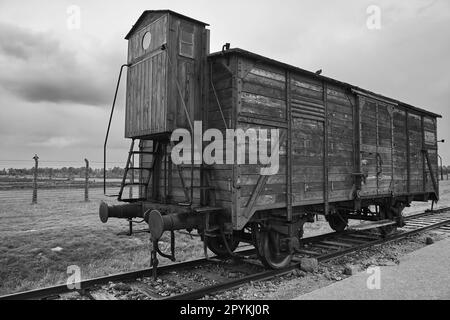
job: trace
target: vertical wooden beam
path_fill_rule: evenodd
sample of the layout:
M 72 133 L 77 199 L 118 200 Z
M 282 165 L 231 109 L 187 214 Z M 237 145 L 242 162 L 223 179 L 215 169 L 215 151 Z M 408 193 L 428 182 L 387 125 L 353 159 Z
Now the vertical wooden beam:
M 435 143 L 435 148 L 437 156 L 439 157 L 439 151 L 437 139 L 437 123 L 438 119 L 436 117 L 434 120 L 434 132 L 436 136 Z M 436 173 L 438 177 L 439 177 L 439 167 L 441 171 L 441 177 L 444 181 L 443 172 L 442 162 L 440 167 L 438 162 L 437 167 L 437 171 Z M 437 186 L 437 196 L 439 200 L 440 190 L 440 185 L 438 181 Z M 447 173 L 447 181 L 448 179 L 448 171 Z M 439 161 L 439 159 L 436 160 Z M 439 178 L 438 179 L 439 182 Z M 442 158 L 441 159 L 442 161 Z
M 291 101 L 291 74 L 287 69 L 285 73 L 286 89 L 285 87 L 286 93 L 286 108 L 287 112 L 286 116 L 288 124 L 287 129 L 287 151 L 286 155 L 287 159 L 287 177 L 286 182 L 287 184 L 286 188 L 287 214 L 287 218 L 288 222 L 292 222 L 292 152 L 293 154 L 292 145 L 292 124 Z
M 426 192 L 426 188 L 427 182 L 426 183 L 427 178 L 426 169 L 426 165 L 425 160 L 426 162 L 426 156 L 425 152 L 426 148 L 425 143 L 425 134 L 424 121 L 424 117 L 425 116 L 421 115 L 421 124 L 422 144 L 422 161 L 423 173 L 422 182 L 423 188 L 423 192 Z
M 379 163 L 378 159 L 379 155 L 379 110 L 379 103 L 375 101 L 376 124 L 376 156 L 375 154 L 376 162 L 376 166 L 377 170 L 376 179 L 377 195 L 379 195 L 379 186 L 380 178 L 378 173 L 379 171 L 378 165 Z
M 354 130 L 355 130 L 354 134 L 355 144 L 354 148 L 355 164 L 355 185 L 357 194 L 361 190 L 362 186 L 361 167 L 361 127 L 360 104 L 360 96 L 356 94 L 356 99 L 354 117 L 354 124 L 355 122 Z M 355 210 L 360 210 L 360 201 L 356 199 L 355 206 Z
M 430 171 L 430 175 L 432 182 L 434 191 L 435 191 L 436 196 L 438 196 L 438 184 L 434 175 L 430 158 L 429 157 L 428 150 L 424 149 L 422 153 L 423 153 L 425 159 L 426 159 L 429 171 Z
M 202 128 L 205 130 L 209 128 L 208 121 L 208 99 L 210 84 L 209 86 L 210 80 L 210 65 L 207 60 L 207 56 L 209 53 L 209 30 L 204 29 L 202 33 L 202 52 L 200 74 L 201 80 L 201 119 L 203 124 Z M 205 171 L 204 162 L 202 161 L 200 168 L 200 182 L 201 186 L 208 186 L 208 182 L 205 175 L 206 175 Z M 208 200 L 208 191 L 200 188 L 200 205 L 207 205 Z M 202 143 L 201 149 L 202 155 L 203 153 L 204 147 Z
M 411 168 L 410 149 L 410 145 L 409 126 L 409 112 L 405 110 L 406 121 L 405 125 L 406 129 L 406 138 L 407 162 L 407 193 L 409 194 L 411 191 Z
M 395 151 L 394 153 L 394 148 L 395 144 L 394 143 L 394 120 L 395 108 L 393 105 L 390 110 L 393 112 L 389 112 L 391 119 L 390 126 L 391 124 L 391 179 L 390 188 L 391 194 L 395 194 L 395 180 L 394 182 L 395 174 L 394 157 Z
M 232 60 L 232 65 L 227 67 L 231 70 L 232 84 L 232 107 L 230 129 L 237 129 L 238 125 L 238 121 L 237 119 L 241 109 L 242 75 L 242 65 L 243 63 L 242 58 L 234 56 Z M 232 188 L 232 197 L 234 201 L 232 208 L 232 223 L 234 227 L 239 226 L 240 222 L 239 220 L 241 216 L 245 209 L 242 209 L 240 205 L 241 199 L 240 201 L 241 192 L 237 185 L 237 181 L 241 181 L 241 173 L 240 166 L 236 163 L 237 155 L 237 147 L 235 143 L 233 143 L 234 147 L 233 151 L 234 155 L 234 163 L 232 166 L 232 175 L 233 179 Z
M 324 129 L 324 141 L 323 145 L 324 145 L 323 155 L 324 159 L 323 162 L 324 170 L 323 174 L 324 184 L 324 214 L 327 215 L 329 210 L 329 190 L 328 183 L 329 185 L 328 178 L 329 165 L 328 156 L 328 116 L 329 118 L 328 109 L 328 93 L 327 95 L 328 88 L 327 84 L 324 80 L 323 85 L 323 98 L 325 110 Z

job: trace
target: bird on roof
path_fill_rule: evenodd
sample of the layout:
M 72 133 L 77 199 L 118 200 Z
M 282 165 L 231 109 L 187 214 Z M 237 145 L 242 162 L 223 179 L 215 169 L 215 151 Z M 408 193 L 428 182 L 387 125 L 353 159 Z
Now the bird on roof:
M 322 73 L 322 69 L 320 69 L 314 73 L 317 75 L 321 75 Z

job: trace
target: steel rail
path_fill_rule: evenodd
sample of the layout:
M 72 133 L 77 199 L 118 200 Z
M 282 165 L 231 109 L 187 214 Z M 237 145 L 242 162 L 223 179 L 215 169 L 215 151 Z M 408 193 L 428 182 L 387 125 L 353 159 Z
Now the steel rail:
M 152 274 L 153 268 L 148 268 L 135 271 L 115 274 L 107 276 L 84 280 L 78 283 L 80 285 L 80 289 L 69 289 L 67 284 L 52 286 L 40 289 L 36 289 L 17 293 L 13 293 L 8 295 L 0 296 L 0 300 L 36 300 L 50 298 L 72 292 L 80 292 L 82 295 L 85 291 L 94 287 L 106 284 L 110 282 L 119 281 L 131 281 L 142 277 L 151 276 Z M 215 256 L 207 259 L 205 258 L 187 261 L 173 264 L 165 265 L 158 267 L 158 274 L 166 274 L 171 272 L 195 267 L 210 263 L 217 263 L 221 261 L 214 260 Z M 236 252 L 239 254 L 249 254 L 254 252 L 254 248 L 249 250 L 244 250 Z
M 85 280 L 78 283 L 80 285 L 80 289 L 69 289 L 66 284 L 54 286 L 11 294 L 3 296 L 0 296 L 0 300 L 29 300 L 50 298 L 62 294 L 79 291 L 80 293 L 95 286 L 106 284 L 111 281 L 123 281 L 140 278 L 140 277 L 151 276 L 153 268 L 149 268 L 136 271 L 115 274 L 113 275 Z M 198 266 L 208 262 L 210 260 L 203 259 L 199 259 L 175 264 L 165 265 L 158 268 L 159 273 L 164 274 L 176 270 Z
M 207 295 L 217 293 L 226 290 L 234 289 L 252 281 L 261 281 L 273 278 L 287 274 L 300 267 L 300 262 L 297 262 L 284 269 L 276 270 L 270 270 L 222 283 L 201 288 L 185 293 L 163 298 L 160 300 L 190 300 L 199 299 Z M 360 244 L 353 247 L 340 250 L 330 253 L 321 255 L 315 258 L 320 262 L 326 262 L 339 257 L 365 249 L 379 245 L 388 243 L 402 239 L 429 230 L 438 228 L 442 226 L 450 224 L 450 217 L 449 219 L 426 226 L 420 227 L 416 229 L 395 234 L 385 238 L 370 240 L 366 243 Z M 405 220 L 413 220 L 416 218 L 425 217 L 429 215 L 435 215 L 450 210 L 450 208 L 441 208 L 433 212 L 429 211 L 407 217 L 405 217 Z M 337 232 L 310 238 L 309 240 L 324 239 L 326 235 L 330 236 L 337 235 Z M 341 233 L 341 235 L 348 235 L 353 233 Z
M 70 290 L 66 284 L 37 289 L 0 296 L 0 300 L 22 300 L 47 299 L 71 292 L 78 292 L 82 295 L 94 287 L 106 284 L 110 282 L 125 281 L 132 281 L 142 277 L 151 276 L 153 269 L 149 268 L 135 271 L 115 274 L 113 275 L 84 280 L 79 283 L 80 289 Z M 272 278 L 286 274 L 299 267 L 299 263 L 295 263 L 285 269 L 275 270 L 269 270 L 210 286 L 204 287 L 185 293 L 163 298 L 160 300 L 181 300 L 198 299 L 210 294 L 238 287 L 246 283 L 253 281 L 260 281 Z M 444 221 L 435 223 L 412 230 L 392 235 L 387 238 L 370 240 L 365 243 L 319 256 L 317 258 L 319 262 L 325 262 L 341 256 L 377 245 L 392 242 L 418 233 L 437 228 L 441 226 L 450 224 L 450 219 Z M 167 265 L 162 266 L 158 268 L 158 274 L 166 274 L 173 271 L 183 270 L 210 263 L 216 263 L 220 262 L 213 257 L 209 259 L 204 258 Z M 334 232 L 302 239 L 301 243 L 316 243 L 328 238 L 345 235 L 351 235 L 357 233 L 352 231 L 340 233 Z M 405 221 L 410 221 L 419 218 L 431 216 L 450 210 L 450 207 L 446 207 L 405 217 Z M 255 249 L 248 249 L 236 252 L 241 255 L 255 254 Z

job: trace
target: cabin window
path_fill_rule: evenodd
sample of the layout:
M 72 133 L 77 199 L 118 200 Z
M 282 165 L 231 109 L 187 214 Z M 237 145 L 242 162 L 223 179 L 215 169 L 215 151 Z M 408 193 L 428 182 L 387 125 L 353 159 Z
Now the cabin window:
M 180 29 L 180 49 L 179 54 L 186 57 L 190 58 L 194 58 L 194 33 L 184 29 Z
M 146 32 L 143 37 L 142 40 L 142 47 L 145 51 L 146 50 L 150 47 L 151 41 L 151 34 L 150 32 Z

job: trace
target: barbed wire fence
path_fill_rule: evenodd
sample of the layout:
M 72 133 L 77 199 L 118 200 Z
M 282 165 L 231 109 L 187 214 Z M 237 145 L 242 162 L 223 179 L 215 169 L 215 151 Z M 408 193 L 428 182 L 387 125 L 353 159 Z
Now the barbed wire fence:
M 41 159 L 36 155 L 29 159 L 11 160 L 0 159 L 0 205 L 23 201 L 32 201 L 28 203 L 35 204 L 56 199 L 62 202 L 79 201 L 97 201 L 114 198 L 108 195 L 117 195 L 123 178 L 125 162 L 110 161 L 107 169 L 107 196 L 103 191 L 103 161 L 89 161 L 88 159 L 71 161 L 65 160 L 51 160 Z M 449 180 L 450 166 L 439 167 L 439 180 Z M 132 170 L 128 178 L 131 183 L 136 179 Z M 129 198 L 133 198 L 133 187 L 129 187 Z M 91 164 L 97 165 L 96 169 L 92 168 Z
M 112 161 L 108 162 L 106 187 L 107 185 L 107 196 L 103 192 L 103 161 L 89 161 L 89 159 L 71 161 L 65 160 L 41 160 L 37 154 L 29 160 L 23 159 L 10 160 L 0 159 L 0 206 L 22 202 L 27 202 L 33 205 L 57 200 L 63 202 L 82 202 L 97 201 L 114 198 L 108 196 L 118 194 L 124 171 L 124 162 Z M 95 169 L 91 167 L 91 164 L 97 165 Z M 130 189 L 130 197 L 134 191 Z

